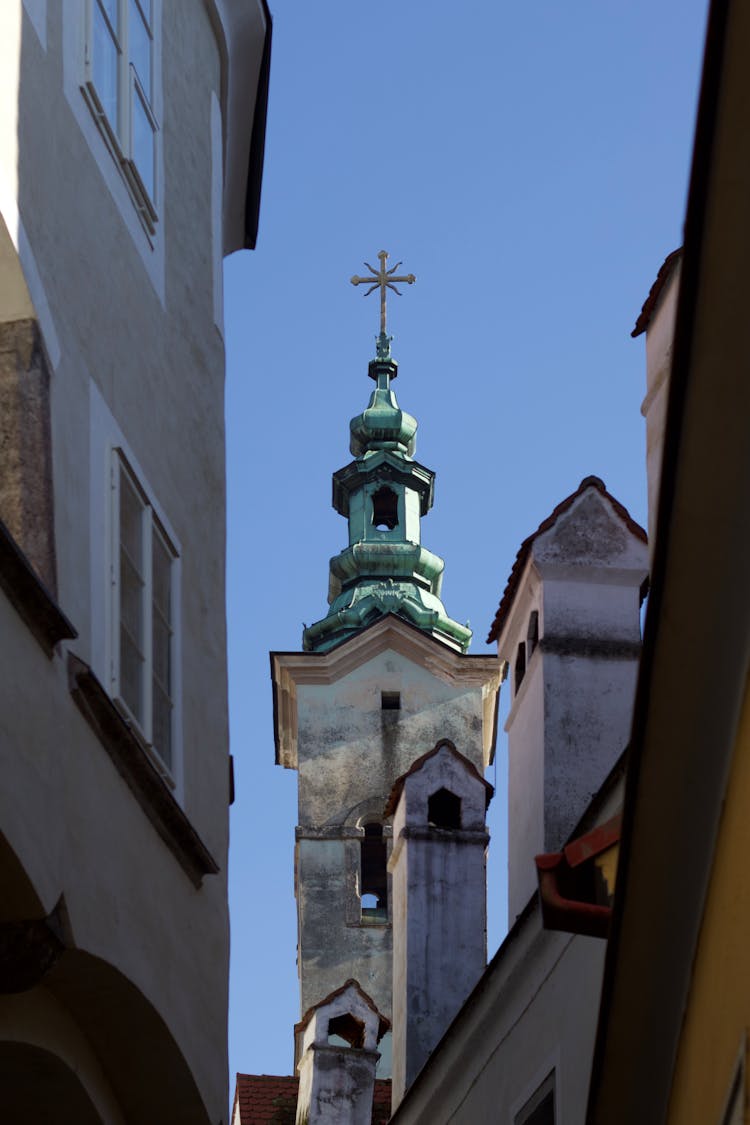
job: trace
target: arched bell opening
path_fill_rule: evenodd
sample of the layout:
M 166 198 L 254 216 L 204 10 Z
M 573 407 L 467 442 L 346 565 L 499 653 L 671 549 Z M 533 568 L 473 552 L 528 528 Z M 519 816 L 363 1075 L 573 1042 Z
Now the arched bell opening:
M 383 834 L 383 827 L 381 823 L 371 822 L 363 826 L 364 833 L 360 846 L 360 889 L 362 922 L 388 922 L 387 844 Z
M 375 528 L 381 530 L 392 530 L 397 527 L 399 521 L 398 512 L 398 494 L 391 488 L 383 484 L 372 496 L 372 523 Z

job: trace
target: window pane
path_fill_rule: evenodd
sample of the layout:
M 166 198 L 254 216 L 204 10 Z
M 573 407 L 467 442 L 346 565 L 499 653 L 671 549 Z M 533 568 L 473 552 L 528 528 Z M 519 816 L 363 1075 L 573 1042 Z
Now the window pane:
M 138 6 L 135 0 L 130 0 L 128 35 L 130 62 L 134 67 L 148 102 L 151 103 L 151 41 L 149 33 Z
M 137 574 L 142 576 L 143 534 L 143 520 L 142 515 L 144 506 L 125 469 L 121 464 L 120 469 L 120 540 L 121 548 L 125 550 Z
M 121 627 L 120 634 L 120 695 L 132 713 L 138 721 L 142 721 L 142 674 L 143 660 L 131 638 L 125 629 Z
M 153 5 L 152 0 L 137 0 L 138 4 L 148 27 L 152 27 L 153 9 Z
M 138 721 L 143 719 L 143 669 L 145 658 L 143 643 L 144 580 L 143 575 L 143 501 L 135 488 L 125 467 L 119 463 L 119 557 L 120 679 L 119 690 L 122 698 Z
M 172 761 L 171 728 L 172 704 L 170 699 L 163 691 L 158 682 L 154 678 L 153 685 L 153 722 L 152 743 L 167 766 L 171 767 Z
M 155 607 L 168 624 L 171 622 L 171 576 L 172 556 L 156 528 L 154 528 L 152 551 L 153 583 L 153 599 Z
M 133 149 L 132 156 L 140 176 L 152 202 L 156 200 L 155 186 L 154 131 L 138 90 L 133 82 L 132 91 L 132 106 L 133 119 L 132 123 Z
M 109 19 L 112 30 L 117 36 L 119 33 L 119 27 L 118 14 L 119 0 L 95 0 L 95 4 L 104 9 Z
M 143 584 L 124 551 L 120 552 L 120 609 L 121 627 L 128 632 L 139 652 L 142 652 L 142 606 Z
M 116 133 L 119 131 L 118 66 L 119 51 L 110 31 L 99 4 L 95 3 L 93 9 L 93 75 L 94 85 L 104 111 L 111 126 Z
M 153 621 L 153 674 L 168 694 L 171 687 L 171 631 L 168 624 L 155 609 Z

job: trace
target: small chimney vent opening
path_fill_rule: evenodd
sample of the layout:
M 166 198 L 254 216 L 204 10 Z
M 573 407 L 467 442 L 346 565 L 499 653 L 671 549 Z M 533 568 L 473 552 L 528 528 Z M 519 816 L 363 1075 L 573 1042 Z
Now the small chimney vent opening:
M 328 1037 L 329 1043 L 333 1040 L 346 1043 L 352 1048 L 363 1049 L 365 1039 L 365 1026 L 363 1021 L 357 1019 L 349 1013 L 345 1013 L 329 1020 L 328 1027 Z
M 441 788 L 428 798 L 428 822 L 430 826 L 442 829 L 453 830 L 461 828 L 461 799 L 445 788 Z

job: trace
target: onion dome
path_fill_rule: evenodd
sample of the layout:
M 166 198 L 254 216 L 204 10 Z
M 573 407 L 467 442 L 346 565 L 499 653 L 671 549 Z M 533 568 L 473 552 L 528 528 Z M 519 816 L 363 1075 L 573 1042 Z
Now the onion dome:
M 390 383 L 397 374 L 397 365 L 390 355 L 390 337 L 380 336 L 377 343 L 378 356 L 369 363 L 368 375 L 376 381 L 376 387 L 371 396 L 367 408 L 350 421 L 350 450 L 353 456 L 360 457 L 369 452 L 380 450 L 390 450 L 411 458 L 414 452 L 417 423 L 415 418 L 400 409 Z

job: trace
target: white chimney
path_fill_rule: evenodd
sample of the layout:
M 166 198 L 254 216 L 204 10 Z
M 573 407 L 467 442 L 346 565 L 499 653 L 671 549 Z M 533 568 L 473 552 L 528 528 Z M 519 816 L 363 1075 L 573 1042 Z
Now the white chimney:
M 390 1025 L 356 981 L 350 980 L 307 1012 L 296 1029 L 302 1035 L 302 1055 L 298 1065 L 299 1085 L 296 1118 L 296 1125 L 367 1125 L 371 1124 L 376 1064 L 380 1056 L 376 1046 Z
M 640 606 L 649 568 L 646 534 L 597 477 L 587 477 L 522 544 L 488 640 L 498 639 L 498 655 L 509 666 L 511 686 L 510 710 L 505 728 L 508 734 L 509 921 L 511 925 L 536 889 L 535 854 L 560 850 L 629 741 L 635 685 L 640 654 Z
M 486 808 L 493 789 L 447 739 L 414 763 L 410 770 L 396 782 L 384 815 L 393 815 L 393 850 L 389 866 L 393 879 L 393 1072 L 392 1106 L 394 1111 L 486 967 L 486 852 L 489 839 L 485 823 Z

